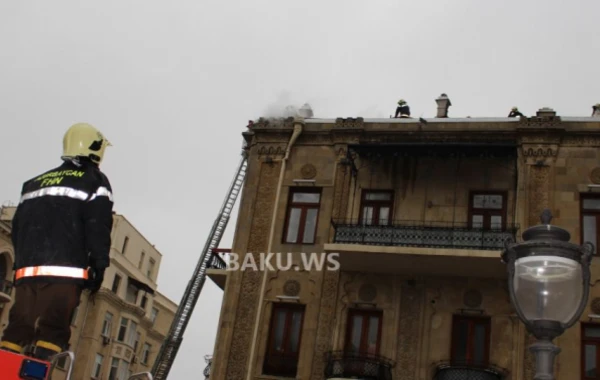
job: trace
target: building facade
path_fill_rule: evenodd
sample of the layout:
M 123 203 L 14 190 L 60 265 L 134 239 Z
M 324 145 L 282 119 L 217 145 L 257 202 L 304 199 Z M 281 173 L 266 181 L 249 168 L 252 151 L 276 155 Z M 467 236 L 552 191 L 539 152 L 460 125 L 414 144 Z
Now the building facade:
M 506 266 L 499 260 L 505 238 L 512 236 L 519 242 L 524 229 L 539 224 L 542 210 L 549 207 L 554 216 L 552 223 L 570 231 L 572 242 L 590 241 L 598 247 L 600 204 L 600 117 L 562 117 L 551 109 L 541 108 L 534 117 L 500 118 L 448 118 L 448 101 L 439 98 L 438 118 L 364 119 L 360 118 L 260 120 L 245 134 L 249 162 L 232 249 L 237 254 L 249 252 L 254 263 L 261 263 L 261 252 L 287 253 L 272 270 L 249 270 L 209 269 L 209 276 L 225 290 L 209 378 L 233 380 L 299 379 L 306 380 L 360 378 L 395 380 L 460 379 L 464 378 L 525 380 L 533 378 L 534 361 L 527 348 L 533 341 L 517 317 L 508 297 Z M 593 314 L 600 314 L 599 260 L 593 260 L 591 297 L 580 322 L 554 341 L 562 350 L 556 361 L 557 379 L 599 378 L 600 320 Z M 322 270 L 307 264 L 308 253 L 329 254 Z
M 167 334 L 178 306 L 158 291 L 157 281 L 162 255 L 123 215 L 114 214 L 110 257 L 111 261 L 110 266 L 106 271 L 103 285 L 92 301 L 89 297 L 89 292 L 85 291 L 72 320 L 72 334 L 69 348 L 76 353 L 72 379 L 119 380 L 127 380 L 132 373 L 150 371 L 161 345 Z M 4 240 L 0 240 L 0 251 L 6 260 L 7 269 L 3 275 L 5 287 L 11 288 L 12 266 L 14 255 L 10 241 L 10 221 L 14 213 L 15 207 L 4 207 L 1 212 L 0 225 L 1 231 L 6 231 Z M 8 299 L 1 312 L 2 328 L 6 325 L 14 291 L 0 293 L 0 299 Z M 53 379 L 65 379 L 68 360 L 63 360 L 53 372 Z

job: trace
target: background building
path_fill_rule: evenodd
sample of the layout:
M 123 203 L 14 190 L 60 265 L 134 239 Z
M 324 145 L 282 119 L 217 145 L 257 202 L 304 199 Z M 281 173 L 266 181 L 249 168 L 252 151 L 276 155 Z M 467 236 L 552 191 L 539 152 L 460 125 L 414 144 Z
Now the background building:
M 499 260 L 505 237 L 519 236 L 527 227 L 539 224 L 541 211 L 548 206 L 555 217 L 551 222 L 568 230 L 576 244 L 588 240 L 598 245 L 600 205 L 600 117 L 560 117 L 551 109 L 541 108 L 536 116 L 507 118 L 448 118 L 449 100 L 444 95 L 438 99 L 438 117 L 431 119 L 410 118 L 365 120 L 361 118 L 258 120 L 244 136 L 249 146 L 248 166 L 232 251 L 253 253 L 258 263 L 260 252 L 292 252 L 298 269 L 267 271 L 227 271 L 213 267 L 207 273 L 225 290 L 210 379 L 301 379 L 305 380 L 363 378 L 411 380 L 440 379 L 533 379 L 533 360 L 526 347 L 533 341 L 515 314 L 507 290 L 505 265 Z M 592 288 L 588 306 L 580 322 L 555 342 L 562 348 L 556 366 L 558 379 L 597 378 L 600 326 L 594 314 L 600 314 L 599 259 L 592 262 Z M 301 252 L 339 253 L 340 271 L 306 269 L 301 261 Z
M 106 271 L 103 285 L 93 301 L 88 299 L 88 291 L 84 293 L 72 321 L 71 350 L 76 353 L 73 379 L 126 380 L 132 373 L 149 371 L 172 322 L 177 305 L 158 291 L 156 281 L 162 257 L 159 251 L 122 215 L 114 214 L 114 221 L 110 256 L 111 264 Z M 10 289 L 14 254 L 10 242 L 10 221 L 15 211 L 15 207 L 2 207 L 0 214 L 0 259 L 4 258 L 6 268 L 3 273 L 0 265 L 0 270 L 6 289 Z M 0 311 L 3 329 L 8 319 L 8 309 L 12 303 L 12 291 L 0 292 L 0 300 L 9 300 Z M 66 373 L 59 368 L 54 371 L 53 379 L 65 378 Z M 62 367 L 69 363 L 63 362 Z

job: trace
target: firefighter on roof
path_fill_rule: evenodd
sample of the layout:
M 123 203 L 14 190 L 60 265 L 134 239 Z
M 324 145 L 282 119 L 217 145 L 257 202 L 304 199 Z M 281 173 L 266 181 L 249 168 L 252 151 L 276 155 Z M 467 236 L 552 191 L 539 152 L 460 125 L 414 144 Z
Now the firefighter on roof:
M 106 147 L 111 145 L 98 130 L 89 124 L 79 123 L 70 127 L 64 136 L 63 145 L 62 165 L 26 181 L 22 188 L 21 198 L 12 222 L 12 240 L 15 252 L 15 302 L 9 313 L 9 322 L 0 341 L 0 348 L 7 350 L 31 355 L 42 360 L 47 360 L 53 355 L 67 350 L 71 333 L 70 324 L 73 313 L 79 302 L 82 291 L 89 288 L 92 294 L 98 291 L 102 283 L 105 269 L 109 266 L 109 253 L 111 241 L 113 199 L 111 186 L 108 179 L 99 169 Z M 33 347 L 32 351 L 23 352 L 27 346 Z
M 511 111 L 508 116 L 509 117 L 525 117 L 518 109 L 517 107 L 513 107 L 511 110 Z
M 410 109 L 408 105 L 404 99 L 402 99 L 398 101 L 398 105 L 396 109 L 395 116 L 394 115 L 395 118 L 402 117 L 410 117 Z

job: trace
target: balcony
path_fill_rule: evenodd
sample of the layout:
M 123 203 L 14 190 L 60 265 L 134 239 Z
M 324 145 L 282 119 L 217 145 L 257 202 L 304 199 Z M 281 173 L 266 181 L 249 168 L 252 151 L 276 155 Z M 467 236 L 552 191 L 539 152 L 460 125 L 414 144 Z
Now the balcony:
M 220 255 L 226 255 L 231 252 L 231 249 L 215 248 L 212 251 L 212 257 L 208 264 L 207 271 L 208 276 L 217 286 L 223 290 L 225 289 L 225 287 L 227 276 L 227 263 Z
M 11 301 L 12 299 L 12 295 L 11 297 L 13 287 L 13 283 L 11 281 L 5 280 L 0 280 L 0 303 L 6 303 Z
M 453 361 L 451 362 L 441 362 L 436 364 L 433 379 L 436 380 L 503 380 L 508 376 L 508 371 L 504 369 L 491 365 L 478 365 L 467 363 L 458 363 Z
M 504 241 L 509 237 L 515 238 L 518 229 L 514 226 L 509 226 L 503 229 L 486 230 L 478 228 L 470 228 L 467 223 L 449 222 L 395 221 L 389 225 L 383 226 L 364 225 L 356 221 L 342 220 L 344 221 L 331 221 L 335 229 L 334 244 L 352 244 L 438 248 L 466 249 L 489 250 L 502 250 Z
M 325 379 L 353 379 L 376 380 L 392 380 L 392 369 L 395 363 L 389 359 L 380 356 L 363 353 L 350 353 L 342 351 L 327 352 L 326 358 Z
M 519 227 L 510 225 L 503 228 L 494 230 L 469 227 L 466 223 L 448 222 L 397 221 L 384 226 L 364 225 L 354 221 L 333 221 L 334 232 L 333 243 L 325 245 L 325 252 L 340 253 L 339 259 L 342 271 L 371 271 L 383 273 L 408 274 L 423 274 L 465 276 L 477 276 L 489 278 L 506 278 L 506 269 L 500 260 L 500 254 L 503 248 L 503 242 L 509 237 L 515 238 Z

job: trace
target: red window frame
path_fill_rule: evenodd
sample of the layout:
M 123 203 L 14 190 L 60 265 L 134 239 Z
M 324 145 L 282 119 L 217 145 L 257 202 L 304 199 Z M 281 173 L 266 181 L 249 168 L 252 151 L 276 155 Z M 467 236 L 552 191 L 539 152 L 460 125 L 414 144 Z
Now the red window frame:
M 465 365 L 487 367 L 489 364 L 491 327 L 491 318 L 487 316 L 477 316 L 453 315 L 452 328 L 451 351 L 451 362 L 457 365 Z M 475 326 L 482 325 L 485 329 L 484 341 L 482 343 L 484 347 L 483 361 L 476 363 L 474 357 L 477 352 L 475 338 Z M 461 341 L 465 341 L 466 345 L 465 350 L 465 358 L 458 358 L 459 345 Z M 468 328 L 467 335 L 460 337 L 461 333 L 459 329 L 461 323 L 467 322 Z
M 361 199 L 359 220 L 359 224 L 363 225 L 365 220 L 364 208 L 369 206 L 373 208 L 372 223 L 368 225 L 374 226 L 383 225 L 389 225 L 392 223 L 394 211 L 394 196 L 395 194 L 393 190 L 374 190 L 362 189 Z M 382 207 L 389 207 L 389 215 L 386 223 L 380 225 L 380 220 L 379 215 Z M 368 200 L 367 198 L 368 194 L 389 194 L 390 198 L 389 200 Z
M 506 230 L 507 220 L 507 205 L 508 195 L 507 191 L 481 190 L 483 191 L 470 191 L 469 196 L 468 219 L 468 225 L 471 230 L 473 227 L 473 215 L 483 215 L 483 227 L 477 227 L 486 230 L 491 230 L 491 216 L 501 216 L 502 218 L 501 230 Z M 480 208 L 474 208 L 474 198 L 478 195 L 498 195 L 502 197 L 502 209 Z
M 283 244 L 296 244 L 300 245 L 305 244 L 315 244 L 317 239 L 318 223 L 320 213 L 320 209 L 322 197 L 322 188 L 292 187 L 289 192 L 282 241 Z M 288 236 L 289 224 L 293 208 L 301 210 L 298 223 L 298 229 L 295 239 L 297 241 L 289 241 Z M 307 221 L 307 214 L 309 210 L 316 210 L 316 219 L 313 234 L 313 239 L 309 241 L 304 241 L 304 237 Z M 294 195 L 299 193 L 315 194 L 319 195 L 319 202 L 300 202 L 294 201 Z
M 300 349 L 302 342 L 302 334 L 305 315 L 305 305 L 301 304 L 279 303 L 274 303 L 272 311 L 266 350 L 263 366 L 263 374 L 275 376 L 286 376 L 295 377 L 297 373 Z M 277 335 L 278 329 L 282 329 L 282 347 L 288 347 L 293 327 L 292 320 L 293 315 L 299 312 L 301 315 L 299 326 L 299 333 L 297 345 L 289 350 L 278 350 L 275 346 L 275 340 Z M 278 320 L 277 316 L 281 313 L 285 315 L 284 326 L 275 326 Z

